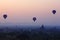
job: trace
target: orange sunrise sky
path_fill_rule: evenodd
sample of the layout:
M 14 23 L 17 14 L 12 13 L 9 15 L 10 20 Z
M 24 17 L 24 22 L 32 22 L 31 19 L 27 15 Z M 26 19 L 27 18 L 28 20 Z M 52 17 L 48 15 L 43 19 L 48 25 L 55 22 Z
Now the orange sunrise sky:
M 42 25 L 40 24 L 49 25 L 60 25 L 60 0 L 0 0 L 0 24 L 15 24 L 28 25 Z M 8 16 L 6 20 L 3 18 L 3 14 L 7 14 Z M 52 15 L 52 10 L 56 10 L 58 12 L 54 15 L 53 13 Z M 36 22 L 33 21 L 32 18 L 35 17 L 37 18 Z

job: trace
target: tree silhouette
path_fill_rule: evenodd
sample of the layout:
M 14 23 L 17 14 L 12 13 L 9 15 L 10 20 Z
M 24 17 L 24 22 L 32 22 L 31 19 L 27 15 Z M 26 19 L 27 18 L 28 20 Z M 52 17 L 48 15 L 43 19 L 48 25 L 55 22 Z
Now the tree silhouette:
M 44 29 L 44 25 L 42 25 L 41 28 Z
M 43 24 L 40 28 L 40 32 L 44 32 L 44 26 Z

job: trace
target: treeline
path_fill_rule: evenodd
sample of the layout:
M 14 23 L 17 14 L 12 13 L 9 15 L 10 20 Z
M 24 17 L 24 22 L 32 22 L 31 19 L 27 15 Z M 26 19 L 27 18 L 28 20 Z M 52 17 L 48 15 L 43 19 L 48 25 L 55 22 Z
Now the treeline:
M 44 29 L 46 28 L 42 25 L 40 28 L 32 30 L 33 29 L 25 30 L 21 29 L 20 31 L 8 32 L 10 31 L 4 32 L 0 32 L 0 40 L 60 40 L 60 30 L 59 32 L 56 28 L 50 29 L 46 30 L 48 29 Z

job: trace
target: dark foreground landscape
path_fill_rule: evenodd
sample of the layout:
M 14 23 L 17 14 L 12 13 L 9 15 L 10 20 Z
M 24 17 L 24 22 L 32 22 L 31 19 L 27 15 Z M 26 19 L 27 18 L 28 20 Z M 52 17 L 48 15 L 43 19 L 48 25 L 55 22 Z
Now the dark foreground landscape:
M 43 25 L 40 27 L 28 27 L 24 28 L 26 27 L 22 28 L 15 26 L 17 27 L 0 27 L 0 40 L 60 40 L 60 29 L 56 27 L 46 27 Z

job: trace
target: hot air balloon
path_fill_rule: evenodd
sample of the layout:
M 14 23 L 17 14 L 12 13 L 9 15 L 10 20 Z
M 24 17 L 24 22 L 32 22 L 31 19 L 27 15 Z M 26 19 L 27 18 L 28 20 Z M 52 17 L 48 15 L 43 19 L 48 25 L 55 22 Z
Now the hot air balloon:
M 5 20 L 7 18 L 7 14 L 4 14 L 3 17 Z
M 33 17 L 33 21 L 35 22 L 36 21 L 36 17 Z
M 52 13 L 55 14 L 56 12 L 56 10 L 53 10 Z

